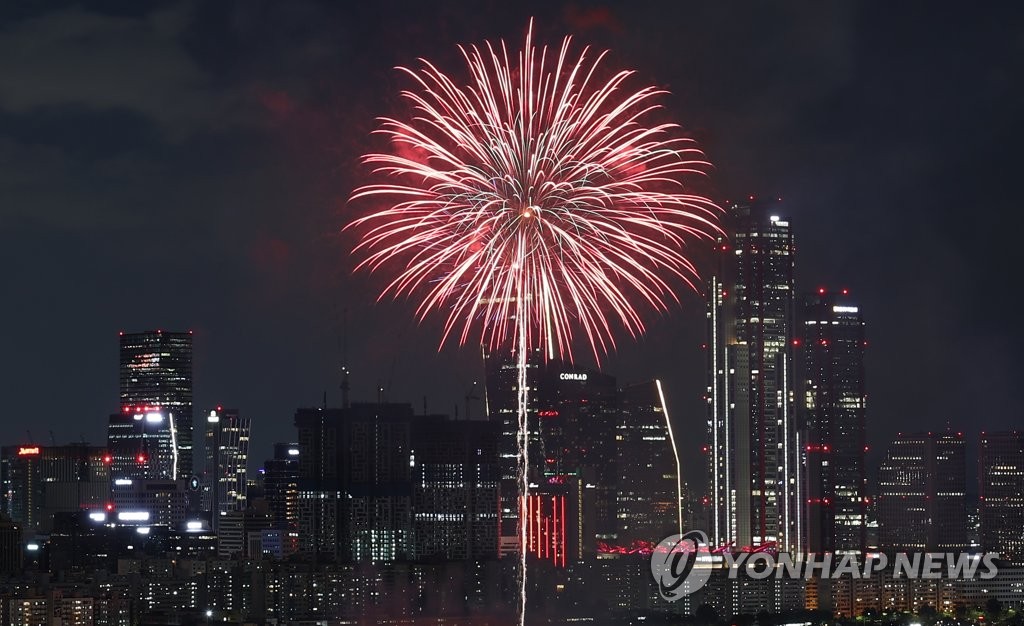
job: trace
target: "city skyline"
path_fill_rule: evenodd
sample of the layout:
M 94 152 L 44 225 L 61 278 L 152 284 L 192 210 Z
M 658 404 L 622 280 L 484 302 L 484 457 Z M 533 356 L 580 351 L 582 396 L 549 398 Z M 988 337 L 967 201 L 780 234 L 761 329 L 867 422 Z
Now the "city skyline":
M 1024 374 L 1024 326 L 1017 324 L 1015 178 L 1024 136 L 1024 7 L 933 3 L 714 3 L 500 0 L 372 3 L 166 0 L 57 0 L 0 5 L 0 260 L 4 265 L 0 393 L 8 414 L 0 423 L 0 624 L 385 623 L 479 625 L 672 623 L 690 626 L 1024 626 L 1024 416 L 1015 393 Z

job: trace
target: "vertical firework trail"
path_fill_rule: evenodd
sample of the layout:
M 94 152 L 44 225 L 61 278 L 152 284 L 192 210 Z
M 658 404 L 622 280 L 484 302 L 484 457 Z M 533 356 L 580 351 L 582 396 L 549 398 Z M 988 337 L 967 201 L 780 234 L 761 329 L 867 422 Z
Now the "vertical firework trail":
M 518 528 L 520 542 L 519 609 L 520 623 L 524 623 L 526 611 L 526 591 L 527 579 L 526 574 L 528 545 L 527 540 L 527 520 L 529 508 L 529 429 L 528 400 L 529 388 L 527 372 L 528 364 L 528 353 L 526 320 L 523 316 L 517 323 L 517 411 L 518 429 L 517 433 L 518 455 L 518 477 L 520 497 Z
M 354 253 L 364 255 L 357 267 L 392 274 L 380 297 L 415 297 L 420 320 L 436 310 L 446 316 L 441 344 L 456 335 L 464 345 L 478 326 L 480 342 L 492 351 L 511 350 L 517 359 L 517 389 L 520 570 L 519 620 L 525 621 L 529 478 L 528 351 L 543 347 L 546 358 L 572 358 L 572 347 L 579 335 L 597 360 L 615 346 L 614 332 L 620 328 L 634 338 L 644 332 L 641 310 L 667 311 L 680 284 L 693 288 L 698 276 L 688 254 L 691 243 L 720 234 L 720 209 L 707 198 L 690 192 L 683 179 L 704 174 L 710 166 L 699 149 L 672 124 L 650 122 L 660 108 L 655 101 L 666 92 L 650 86 L 634 90 L 626 86 L 632 71 L 604 72 L 600 64 L 606 53 L 591 55 L 589 48 L 571 58 L 569 37 L 557 50 L 534 46 L 530 24 L 523 49 L 511 56 L 505 44 L 461 47 L 469 80 L 457 82 L 425 60 L 418 69 L 397 68 L 411 79 L 414 86 L 400 94 L 412 107 L 407 119 L 381 118 L 377 133 L 388 139 L 391 150 L 364 156 L 377 181 L 354 190 L 351 199 L 371 203 L 370 212 L 347 225 L 361 232 Z

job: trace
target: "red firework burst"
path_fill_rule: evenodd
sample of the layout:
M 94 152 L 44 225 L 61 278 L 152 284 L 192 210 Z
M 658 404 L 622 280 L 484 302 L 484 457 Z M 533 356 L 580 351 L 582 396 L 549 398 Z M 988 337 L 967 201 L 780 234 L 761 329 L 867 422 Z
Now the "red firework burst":
M 635 90 L 626 87 L 632 71 L 620 71 L 604 82 L 596 77 L 604 54 L 570 56 L 570 37 L 556 51 L 534 45 L 529 31 L 523 50 L 511 57 L 506 45 L 461 48 L 470 75 L 464 87 L 424 59 L 418 69 L 398 68 L 412 79 L 414 86 L 400 95 L 413 106 L 408 119 L 382 118 L 378 132 L 390 138 L 391 152 L 364 155 L 379 180 L 355 190 L 350 199 L 383 198 L 385 207 L 349 224 L 362 234 L 355 252 L 365 255 L 358 267 L 378 270 L 395 260 L 399 268 L 380 296 L 416 296 L 420 319 L 437 310 L 447 314 L 442 343 L 455 335 L 464 344 L 479 326 L 481 342 L 494 348 L 523 331 L 526 346 L 547 347 L 549 355 L 570 356 L 575 331 L 582 333 L 597 359 L 615 345 L 613 330 L 620 326 L 633 337 L 645 330 L 639 308 L 665 309 L 676 298 L 675 286 L 692 285 L 697 275 L 688 253 L 691 242 L 718 234 L 720 209 L 708 199 L 690 192 L 686 180 L 709 169 L 703 153 L 672 124 L 649 122 L 664 91 L 650 86 Z

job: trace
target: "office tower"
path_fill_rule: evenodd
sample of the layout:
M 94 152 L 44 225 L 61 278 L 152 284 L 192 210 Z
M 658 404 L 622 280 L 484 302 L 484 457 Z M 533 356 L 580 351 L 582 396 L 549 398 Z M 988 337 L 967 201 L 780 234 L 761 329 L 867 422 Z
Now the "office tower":
M 621 418 L 618 405 L 618 392 L 615 378 L 597 371 L 550 359 L 540 371 L 537 389 L 530 392 L 537 395 L 539 446 L 530 454 L 534 464 L 531 482 L 536 484 L 535 493 L 540 496 L 557 496 L 575 500 L 575 504 L 569 503 L 567 511 L 583 524 L 570 529 L 565 538 L 570 557 L 580 561 L 585 555 L 595 555 L 600 543 L 617 542 L 617 493 L 619 478 L 616 434 Z
M 342 486 L 340 458 L 346 454 L 339 449 L 343 412 L 339 409 L 312 408 L 298 410 L 293 420 L 298 433 L 299 466 L 298 488 L 299 552 L 316 560 L 323 559 L 331 560 L 340 559 L 346 551 L 343 541 L 341 524 Z
M 866 530 L 865 408 L 866 400 L 864 360 L 865 350 L 865 324 L 858 308 L 849 302 L 846 289 L 834 294 L 820 288 L 818 293 L 808 298 L 803 313 L 803 336 L 799 343 L 803 358 L 803 399 L 807 437 L 804 448 L 808 470 L 806 527 L 810 551 L 818 553 L 825 552 L 860 554 L 865 550 Z
M 517 553 L 520 540 L 518 524 L 520 509 L 518 410 L 518 370 L 515 354 L 508 350 L 484 351 L 485 374 L 485 402 L 487 419 L 497 424 L 500 430 L 498 445 L 500 482 L 499 541 L 499 551 L 501 556 Z M 527 358 L 527 381 L 531 390 L 537 387 L 538 372 L 545 360 L 543 351 L 534 348 Z M 528 394 L 528 415 L 529 447 L 536 450 L 539 443 L 537 425 L 536 394 Z
M 981 433 L 979 452 L 979 497 L 981 544 L 983 550 L 999 553 L 1002 558 L 1014 564 L 1024 565 L 1024 433 L 1017 431 Z
M 176 435 L 177 475 L 183 478 L 190 478 L 194 473 L 193 454 L 192 359 L 192 332 L 169 332 L 157 330 L 139 333 L 121 333 L 120 338 L 120 405 L 124 411 L 126 407 L 154 407 L 172 419 Z
M 409 463 L 412 468 L 414 559 L 477 560 L 497 557 L 498 540 L 498 423 L 483 421 L 457 421 L 439 416 L 418 416 L 413 419 Z
M 657 543 L 666 536 L 683 532 L 684 523 L 681 512 L 683 489 L 680 464 L 673 431 L 660 382 L 656 380 L 626 387 L 620 391 L 621 418 L 617 430 L 619 482 L 617 491 L 618 543 L 626 547 L 637 541 Z
M 708 285 L 708 443 L 709 493 L 706 500 L 712 509 L 710 540 L 717 545 L 752 546 L 775 544 L 781 549 L 799 552 L 801 532 L 798 502 L 803 499 L 798 478 L 798 439 L 793 411 L 792 341 L 794 304 L 794 242 L 789 223 L 778 216 L 776 203 L 752 199 L 748 202 L 732 204 L 729 211 L 733 233 L 732 245 L 720 240 L 718 247 L 720 269 Z
M 528 427 L 530 439 L 530 461 L 528 471 L 532 499 L 524 504 L 531 520 L 527 527 L 528 550 L 535 554 L 559 554 L 558 562 L 578 560 L 597 551 L 599 543 L 615 542 L 617 529 L 616 491 L 618 482 L 616 432 L 619 419 L 615 379 L 597 371 L 572 365 L 556 359 L 545 359 L 542 352 L 534 351 L 528 361 Z M 518 375 L 514 354 L 486 354 L 485 361 L 488 419 L 499 424 L 501 431 L 499 440 L 501 483 L 500 551 L 503 556 L 519 550 L 518 519 L 520 500 L 517 439 Z M 569 525 L 565 536 L 544 530 L 563 518 L 563 500 L 566 515 L 578 523 Z
M 272 528 L 283 531 L 282 551 L 286 556 L 298 551 L 299 537 L 299 507 L 298 503 L 299 487 L 299 457 L 300 451 L 298 443 L 275 443 L 273 458 L 265 461 L 263 471 L 264 491 L 272 519 Z
M 412 545 L 410 434 L 413 411 L 410 404 L 371 403 L 354 403 L 346 409 L 299 409 L 295 416 L 299 442 L 299 551 L 317 558 L 373 562 L 393 561 L 408 558 Z
M 27 533 L 46 532 L 51 528 L 54 514 L 62 512 L 72 512 L 84 509 L 103 509 L 107 503 L 110 486 L 110 474 L 109 457 L 104 449 L 83 444 L 72 444 L 60 446 L 33 445 L 3 447 L 0 451 L 0 476 L 4 497 L 4 512 Z
M 942 551 L 956 551 L 965 549 L 967 544 L 965 443 L 962 433 L 935 433 L 901 434 L 890 445 L 879 471 L 877 504 L 879 523 L 879 546 L 882 550 L 901 551 L 929 550 Z
M 178 441 L 177 420 L 169 410 L 147 405 L 125 405 L 120 413 L 109 415 L 107 449 L 111 457 L 111 474 L 114 479 L 147 480 L 176 480 L 182 477 Z
M 239 411 L 218 406 L 207 414 L 205 441 L 206 465 L 204 487 L 208 495 L 207 510 L 211 511 L 214 531 L 218 528 L 218 520 L 225 512 L 245 510 L 246 506 L 247 482 L 247 464 L 251 422 L 249 418 L 240 416 Z

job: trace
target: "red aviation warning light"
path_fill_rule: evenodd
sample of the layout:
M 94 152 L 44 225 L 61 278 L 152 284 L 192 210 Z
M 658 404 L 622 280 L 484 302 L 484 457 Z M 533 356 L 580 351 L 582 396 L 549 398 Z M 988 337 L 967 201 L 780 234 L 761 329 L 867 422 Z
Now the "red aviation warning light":
M 143 464 L 147 463 L 148 459 L 148 455 L 144 453 L 139 453 L 136 458 L 136 459 L 139 464 Z

